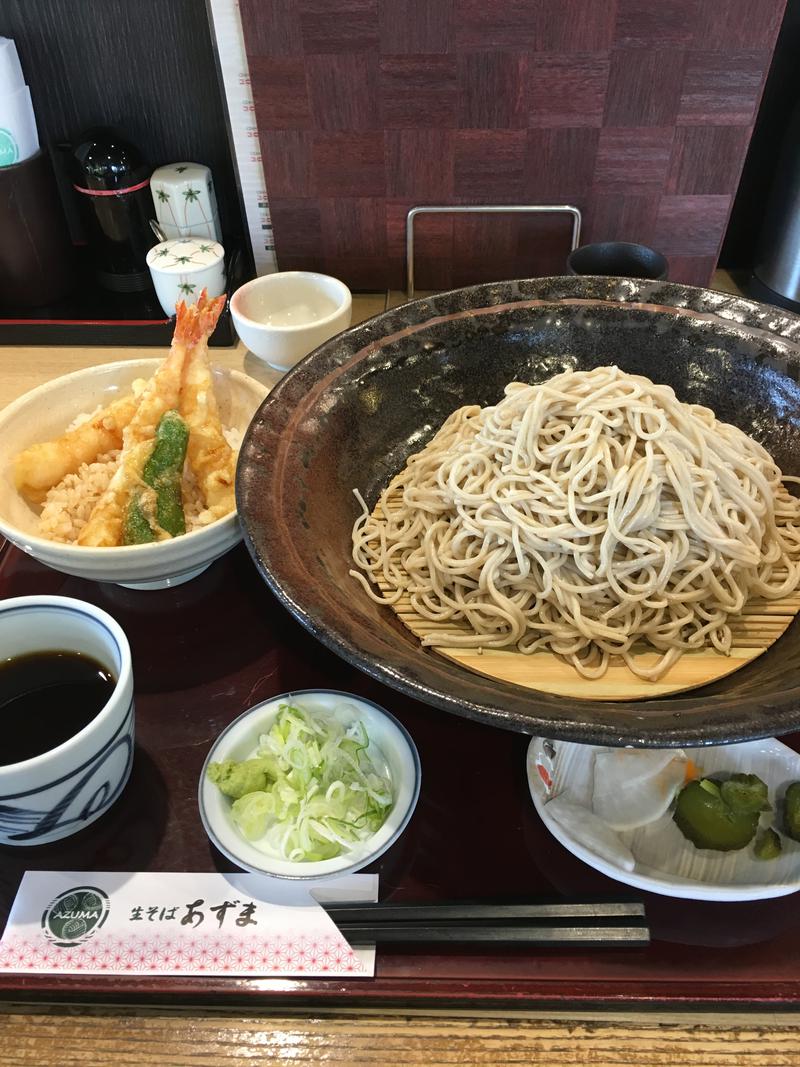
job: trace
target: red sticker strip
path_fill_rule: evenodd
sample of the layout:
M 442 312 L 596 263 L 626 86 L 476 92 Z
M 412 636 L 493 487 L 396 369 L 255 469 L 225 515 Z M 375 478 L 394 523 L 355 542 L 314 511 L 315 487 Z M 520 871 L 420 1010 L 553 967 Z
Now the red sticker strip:
M 96 197 L 118 196 L 134 192 L 146 187 L 151 183 L 149 178 L 133 186 L 120 189 L 110 190 L 94 190 L 86 188 L 73 184 L 74 189 L 81 194 Z

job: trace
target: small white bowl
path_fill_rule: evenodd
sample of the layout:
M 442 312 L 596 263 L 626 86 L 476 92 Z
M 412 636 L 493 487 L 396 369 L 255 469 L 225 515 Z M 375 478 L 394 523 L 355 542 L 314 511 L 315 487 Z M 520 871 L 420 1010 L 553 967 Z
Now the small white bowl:
M 411 817 L 418 800 L 421 782 L 421 768 L 416 746 L 407 731 L 389 712 L 372 702 L 348 693 L 328 690 L 308 690 L 279 695 L 250 708 L 231 723 L 217 739 L 208 754 L 202 770 L 198 792 L 200 815 L 207 834 L 216 847 L 233 862 L 246 870 L 287 879 L 309 879 L 350 873 L 362 869 L 386 851 L 402 833 Z M 266 732 L 278 714 L 280 704 L 295 702 L 310 712 L 330 712 L 343 703 L 354 705 L 353 721 L 363 720 L 372 746 L 376 746 L 388 765 L 394 793 L 393 807 L 382 827 L 371 837 L 352 850 L 329 860 L 314 862 L 292 862 L 273 857 L 248 842 L 236 829 L 231 816 L 232 803 L 207 776 L 209 763 L 228 759 L 241 760 L 251 757 L 258 744 L 260 735 Z
M 176 305 L 181 300 L 188 304 L 196 303 L 205 288 L 209 298 L 217 298 L 225 292 L 226 278 L 223 246 L 215 241 L 193 236 L 163 241 L 151 248 L 147 254 L 146 260 L 157 296 L 165 314 L 171 317 L 175 315 Z
M 117 678 L 117 684 L 105 705 L 83 729 L 56 747 L 29 759 L 0 766 L 0 844 L 30 846 L 58 840 L 80 831 L 104 814 L 122 792 L 131 772 L 134 744 L 133 680 L 130 649 L 124 631 L 110 615 L 91 604 L 72 598 L 41 595 L 0 600 L 0 653 L 3 658 L 56 649 L 81 653 L 93 657 Z
M 352 296 L 347 286 L 336 278 L 314 272 L 290 271 L 261 276 L 243 285 L 231 297 L 230 305 L 232 317 L 239 336 L 253 354 L 278 370 L 287 371 L 314 349 L 350 325 L 352 310 Z
M 0 412 L 0 534 L 39 561 L 59 571 L 90 580 L 111 582 L 137 589 L 151 589 L 177 585 L 197 575 L 241 540 L 241 531 L 236 511 L 199 530 L 163 542 L 108 548 L 95 548 L 51 541 L 38 535 L 38 512 L 17 492 L 13 477 L 13 457 L 34 443 L 57 438 L 77 415 L 107 404 L 128 392 L 135 378 L 149 378 L 163 360 L 146 358 L 86 368 L 51 381 L 27 393 Z M 245 432 L 267 389 L 240 371 L 212 368 L 223 426 Z

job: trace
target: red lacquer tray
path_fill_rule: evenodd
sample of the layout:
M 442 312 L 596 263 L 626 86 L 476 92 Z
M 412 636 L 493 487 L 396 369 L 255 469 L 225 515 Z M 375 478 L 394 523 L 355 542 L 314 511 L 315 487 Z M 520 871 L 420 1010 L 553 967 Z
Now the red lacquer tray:
M 406 724 L 418 746 L 422 763 L 422 790 L 417 811 L 400 841 L 376 863 L 383 899 L 411 900 L 618 896 L 632 892 L 588 868 L 565 851 L 544 829 L 530 802 L 525 773 L 526 737 L 449 716 L 392 692 L 344 663 L 310 637 L 273 599 L 241 546 L 192 582 L 171 591 L 137 592 L 60 575 L 8 546 L 0 549 L 0 598 L 46 592 L 86 599 L 112 613 L 126 629 L 133 649 L 138 740 L 133 772 L 125 793 L 110 812 L 84 833 L 48 847 L 0 849 L 0 923 L 4 922 L 24 869 L 149 870 L 209 871 L 235 869 L 208 843 L 195 804 L 198 775 L 212 740 L 229 721 L 261 699 L 296 688 L 326 687 L 352 691 L 384 705 Z M 749 904 L 696 903 L 643 894 L 654 940 L 648 950 L 596 951 L 379 949 L 375 979 L 304 980 L 0 975 L 0 993 L 9 999 L 108 1000 L 297 1006 L 304 1004 L 462 1007 L 671 1006 L 789 1008 L 800 1003 L 800 913 L 797 895 Z

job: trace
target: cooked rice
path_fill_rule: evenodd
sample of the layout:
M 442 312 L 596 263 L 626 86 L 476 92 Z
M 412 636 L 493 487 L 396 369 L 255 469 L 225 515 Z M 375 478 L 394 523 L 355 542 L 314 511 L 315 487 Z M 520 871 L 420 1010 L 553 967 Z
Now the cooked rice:
M 94 507 L 107 488 L 118 464 L 121 450 L 115 450 L 100 456 L 91 463 L 83 463 L 76 472 L 67 475 L 47 493 L 39 521 L 39 532 L 42 537 L 64 543 L 74 543 L 86 524 Z

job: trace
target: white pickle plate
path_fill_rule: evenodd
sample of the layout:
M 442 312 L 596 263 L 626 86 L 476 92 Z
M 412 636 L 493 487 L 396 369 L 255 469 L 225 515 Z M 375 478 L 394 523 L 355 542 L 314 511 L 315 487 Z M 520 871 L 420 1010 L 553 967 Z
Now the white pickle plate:
M 627 885 L 667 896 L 708 901 L 739 901 L 758 900 L 787 895 L 800 889 L 800 845 L 781 832 L 783 851 L 775 860 L 760 860 L 755 857 L 752 844 L 741 850 L 728 852 L 698 849 L 686 839 L 673 821 L 671 811 L 645 826 L 615 834 L 621 844 L 633 857 L 633 869 L 628 869 L 608 850 L 592 843 L 590 834 L 580 832 L 581 841 L 548 811 L 548 802 L 557 795 L 591 811 L 595 753 L 606 750 L 598 746 L 556 741 L 533 737 L 527 750 L 527 778 L 534 805 L 548 830 L 570 852 L 596 870 Z M 760 828 L 778 824 L 783 794 L 789 782 L 800 780 L 800 755 L 773 737 L 752 742 L 685 750 L 704 775 L 741 772 L 756 774 L 767 783 L 773 812 L 762 814 Z

